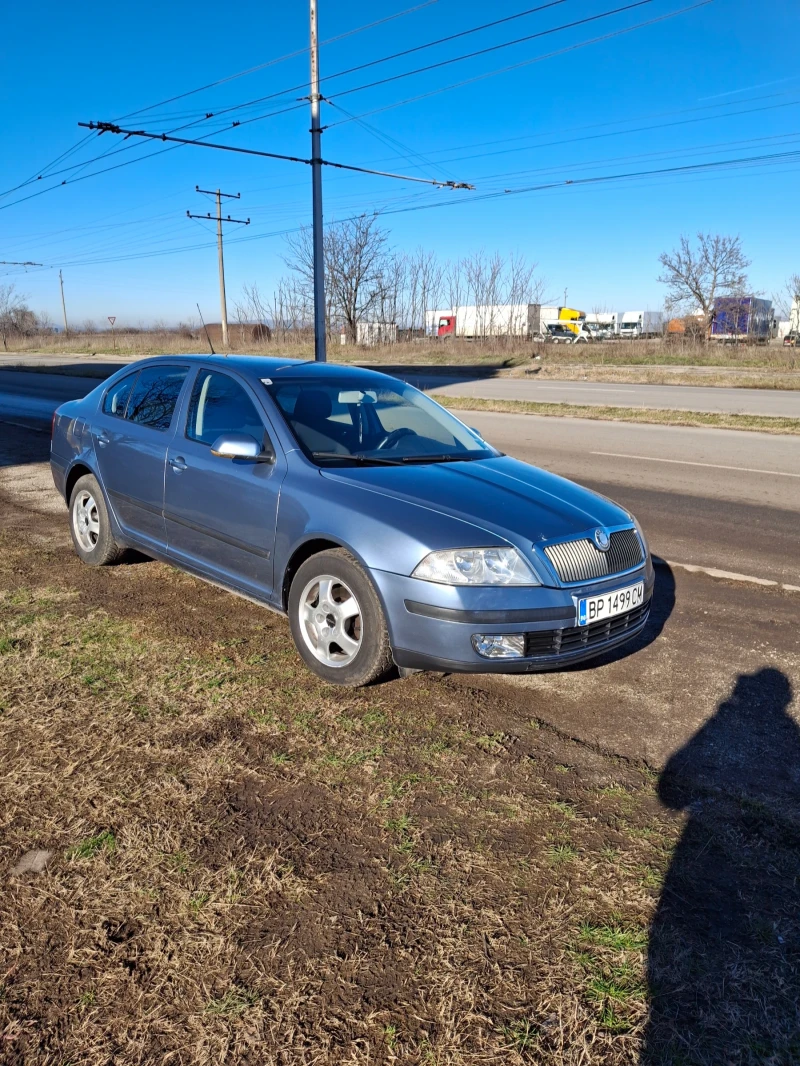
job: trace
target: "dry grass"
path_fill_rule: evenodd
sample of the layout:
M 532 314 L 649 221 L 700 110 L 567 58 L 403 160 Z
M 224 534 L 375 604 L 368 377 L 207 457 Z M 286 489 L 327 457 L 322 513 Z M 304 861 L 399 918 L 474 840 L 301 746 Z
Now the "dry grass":
M 680 367 L 727 368 L 743 370 L 763 369 L 786 373 L 799 368 L 797 350 L 778 345 L 713 345 L 669 343 L 659 340 L 605 342 L 567 347 L 532 342 L 518 338 L 475 341 L 454 339 L 444 342 L 429 338 L 378 347 L 341 346 L 337 336 L 327 342 L 330 361 L 389 363 L 400 365 L 471 365 L 504 368 L 529 365 L 533 356 L 538 354 L 548 366 L 570 368 L 575 365 L 603 367 Z M 109 333 L 73 333 L 11 339 L 13 353 L 116 355 L 134 358 L 160 354 L 182 354 L 208 350 L 206 336 L 202 331 L 149 330 L 127 332 L 123 329 L 117 332 L 115 349 Z M 313 338 L 304 334 L 284 337 L 276 336 L 270 341 L 254 341 L 250 331 L 231 326 L 230 335 L 230 352 L 313 358 Z M 216 350 L 222 351 L 218 325 L 211 325 L 211 336 Z
M 607 366 L 587 364 L 566 365 L 562 363 L 551 364 L 547 363 L 516 367 L 506 372 L 506 376 L 528 378 L 535 375 L 537 380 L 586 381 L 635 384 L 708 386 L 734 388 L 796 390 L 800 389 L 800 370 L 779 370 L 757 369 L 745 370 L 733 368 L 698 367 L 692 368 Z
M 800 419 L 742 414 L 621 407 L 602 405 L 586 405 L 462 397 L 436 393 L 435 398 L 442 406 L 463 411 L 482 411 L 517 414 L 656 424 L 672 426 L 704 427 L 753 431 L 775 434 L 800 435 Z
M 772 1059 L 743 1056 L 736 1063 L 791 1062 L 791 1018 L 775 1020 L 769 962 L 747 973 L 751 983 L 723 1009 L 688 981 L 687 994 L 699 1019 L 690 1058 L 655 1057 L 648 1021 L 647 932 L 683 821 L 656 802 L 656 774 L 563 737 L 531 716 L 531 704 L 514 689 L 507 697 L 429 675 L 354 693 L 329 689 L 300 668 L 281 619 L 154 563 L 92 571 L 73 561 L 63 542 L 35 548 L 17 533 L 0 537 L 0 951 L 0 1059 L 15 1066 L 138 1064 L 371 1066 L 399 1062 L 434 1066 L 694 1063 L 719 1066 L 716 1025 L 769 1040 Z M 719 823 L 714 845 L 744 863 L 764 863 L 774 883 L 797 883 L 796 847 Z M 54 853 L 46 874 L 12 878 L 8 870 L 31 847 Z M 681 950 L 690 975 L 707 947 L 683 940 Z M 678 1024 L 668 1027 L 664 1050 L 685 1035 Z
M 652 786 L 645 774 L 605 760 L 542 729 L 492 721 L 494 708 L 432 677 L 355 694 L 330 690 L 300 670 L 279 621 L 243 603 L 241 624 L 226 639 L 209 616 L 207 639 L 181 640 L 164 617 L 121 618 L 56 576 L 56 560 L 3 545 L 0 645 L 3 752 L 0 922 L 4 931 L 0 1028 L 10 1063 L 115 1062 L 244 1063 L 377 1063 L 580 1062 L 629 1060 L 646 1017 L 643 951 L 656 891 L 627 872 L 648 863 L 663 871 L 677 829 L 651 808 Z M 625 838 L 599 790 L 620 776 L 641 801 L 656 842 Z M 8 880 L 8 867 L 33 846 L 55 853 L 47 874 Z M 631 941 L 608 948 L 593 931 L 622 923 Z M 631 974 L 611 1004 L 605 985 L 623 964 Z M 163 566 L 149 580 L 198 586 Z M 108 592 L 132 579 L 120 568 L 103 577 Z M 44 584 L 19 577 L 33 563 Z

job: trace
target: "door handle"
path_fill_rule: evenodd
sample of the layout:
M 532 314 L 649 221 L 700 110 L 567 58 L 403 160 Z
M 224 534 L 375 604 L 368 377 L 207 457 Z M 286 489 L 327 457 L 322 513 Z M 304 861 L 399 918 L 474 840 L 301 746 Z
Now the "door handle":
M 101 447 L 105 447 L 110 441 L 110 437 L 104 431 L 100 431 L 100 432 L 96 434 L 96 441 Z
M 168 459 L 169 463 L 175 472 L 180 472 L 186 469 L 187 465 L 183 457 L 180 456 Z

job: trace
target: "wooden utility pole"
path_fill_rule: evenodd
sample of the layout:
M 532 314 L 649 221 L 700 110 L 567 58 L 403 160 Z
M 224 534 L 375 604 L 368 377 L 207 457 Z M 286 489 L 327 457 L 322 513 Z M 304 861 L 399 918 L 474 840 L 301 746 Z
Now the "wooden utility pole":
M 228 329 L 223 250 L 223 222 L 250 225 L 250 219 L 244 220 L 233 219 L 230 215 L 223 219 L 221 207 L 221 198 L 240 199 L 241 193 L 231 194 L 221 192 L 219 189 L 215 191 L 203 190 L 196 186 L 196 192 L 206 195 L 215 195 L 217 211 L 216 210 L 220 297 L 222 342 L 224 348 L 228 348 Z M 211 214 L 203 215 L 196 215 L 187 210 L 187 217 L 194 219 L 212 219 Z
M 63 278 L 62 271 L 59 269 L 59 276 L 63 317 L 65 334 L 68 333 L 68 326 L 64 292 Z

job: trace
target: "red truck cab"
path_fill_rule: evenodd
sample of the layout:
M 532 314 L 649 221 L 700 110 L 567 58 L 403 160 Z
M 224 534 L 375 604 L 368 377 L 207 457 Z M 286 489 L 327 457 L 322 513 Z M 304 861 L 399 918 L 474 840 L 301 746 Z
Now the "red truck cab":
M 443 337 L 450 336 L 455 334 L 456 320 L 456 315 L 441 315 L 438 320 L 437 333 L 437 337 Z

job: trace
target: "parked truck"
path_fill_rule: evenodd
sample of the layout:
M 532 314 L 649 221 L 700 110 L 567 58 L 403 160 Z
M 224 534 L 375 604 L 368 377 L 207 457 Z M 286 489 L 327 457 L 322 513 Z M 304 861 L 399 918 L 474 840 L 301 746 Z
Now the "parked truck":
M 663 332 L 664 326 L 664 316 L 663 312 L 641 311 L 624 311 L 619 316 L 619 336 L 628 339 L 636 339 L 656 336 L 660 336 Z
M 532 339 L 546 335 L 550 323 L 560 323 L 577 336 L 581 331 L 586 318 L 585 312 L 572 308 L 531 304 L 507 304 L 503 305 L 473 305 L 426 312 L 426 327 L 431 335 L 444 339 L 451 337 L 474 338 L 516 337 Z
M 768 343 L 773 334 L 774 313 L 771 301 L 753 296 L 719 297 L 714 302 L 710 334 L 711 340 L 723 343 Z
M 618 335 L 618 325 L 619 313 L 615 312 L 599 312 L 586 315 L 585 328 L 594 340 L 608 340 Z

